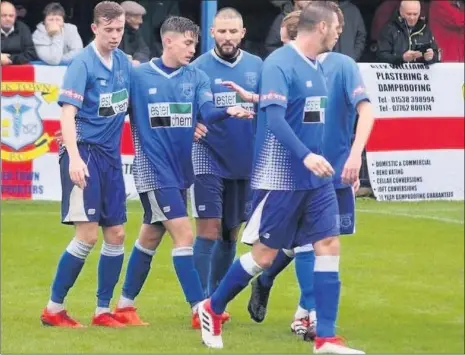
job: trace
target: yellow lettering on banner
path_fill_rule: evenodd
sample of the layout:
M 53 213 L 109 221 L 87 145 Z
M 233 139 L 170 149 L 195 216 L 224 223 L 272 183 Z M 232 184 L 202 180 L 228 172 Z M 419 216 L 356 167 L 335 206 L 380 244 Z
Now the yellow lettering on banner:
M 1 82 L 1 88 L 2 92 L 40 92 L 47 103 L 56 102 L 58 99 L 60 91 L 59 87 L 57 85 L 41 83 L 29 82 Z
M 21 162 L 33 160 L 38 157 L 46 153 L 50 150 L 50 145 L 54 138 L 45 133 L 34 143 L 35 147 L 31 150 L 23 152 L 19 152 L 15 151 L 15 152 L 8 151 L 1 149 L 1 160 L 12 162 Z

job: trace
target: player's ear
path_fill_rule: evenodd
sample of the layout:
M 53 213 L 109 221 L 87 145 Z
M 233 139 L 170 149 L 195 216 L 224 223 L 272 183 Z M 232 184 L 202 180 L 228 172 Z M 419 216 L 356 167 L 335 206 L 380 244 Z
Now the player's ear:
M 242 40 L 245 36 L 247 31 L 245 27 L 243 28 L 242 29 L 241 38 Z
M 97 33 L 97 24 L 93 23 L 92 22 L 91 27 L 92 31 L 94 34 L 95 36 Z
M 210 34 L 213 39 L 214 37 L 214 27 L 211 27 L 210 30 Z
M 162 37 L 162 43 L 163 47 L 169 46 L 171 44 L 172 40 L 169 36 L 166 35 Z

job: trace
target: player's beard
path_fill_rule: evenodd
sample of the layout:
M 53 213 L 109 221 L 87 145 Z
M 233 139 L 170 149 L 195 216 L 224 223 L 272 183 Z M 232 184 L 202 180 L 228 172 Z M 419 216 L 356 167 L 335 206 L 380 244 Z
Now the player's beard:
M 321 53 L 331 52 L 335 46 L 334 39 L 332 38 L 333 37 L 329 35 L 327 36 L 326 36 L 323 42 L 322 51 Z
M 221 46 L 217 43 L 216 44 L 216 50 L 218 54 L 222 57 L 227 59 L 231 59 L 235 57 L 238 53 L 239 49 L 239 45 L 235 46 L 231 43 L 227 43 L 232 47 L 232 50 L 229 52 L 225 52 Z

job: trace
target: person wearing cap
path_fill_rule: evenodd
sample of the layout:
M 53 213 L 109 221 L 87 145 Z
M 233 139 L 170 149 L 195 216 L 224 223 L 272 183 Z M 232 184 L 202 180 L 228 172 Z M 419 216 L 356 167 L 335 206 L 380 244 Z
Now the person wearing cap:
M 126 22 L 124 34 L 119 48 L 131 58 L 134 65 L 137 65 L 141 63 L 148 62 L 150 58 L 150 51 L 143 38 L 142 34 L 139 30 L 140 26 L 143 22 L 143 17 L 146 13 L 146 9 L 135 1 L 125 1 L 120 4 L 126 12 Z

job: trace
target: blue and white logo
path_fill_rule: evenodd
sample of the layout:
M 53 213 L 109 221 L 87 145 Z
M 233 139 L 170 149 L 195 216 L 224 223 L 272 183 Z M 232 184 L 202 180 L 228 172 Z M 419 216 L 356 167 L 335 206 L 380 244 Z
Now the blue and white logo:
M 1 142 L 16 150 L 19 150 L 24 147 L 35 142 L 43 134 L 43 123 L 39 113 L 39 108 L 42 102 L 35 96 L 26 97 L 18 95 L 10 97 L 2 97 L 2 105 L 1 109 L 2 119 L 2 127 Z

